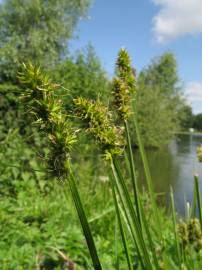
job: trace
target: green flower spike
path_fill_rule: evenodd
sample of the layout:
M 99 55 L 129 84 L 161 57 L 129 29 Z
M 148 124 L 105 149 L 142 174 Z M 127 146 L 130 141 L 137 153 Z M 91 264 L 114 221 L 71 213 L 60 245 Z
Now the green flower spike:
M 104 154 L 105 159 L 109 159 L 115 155 L 119 155 L 123 152 L 123 148 L 124 142 L 122 135 L 122 130 L 118 128 L 113 124 L 112 120 L 112 116 L 108 109 L 99 101 L 94 101 L 80 97 L 74 100 L 76 116 L 81 119 L 84 123 L 86 127 L 87 132 L 93 136 L 99 144 Z
M 70 157 L 70 152 L 74 143 L 76 142 L 76 138 L 75 134 L 62 109 L 62 104 L 60 99 L 56 97 L 55 93 L 59 86 L 59 85 L 53 83 L 49 77 L 41 72 L 40 68 L 36 67 L 31 64 L 25 65 L 24 63 L 23 70 L 20 72 L 18 77 L 21 83 L 24 87 L 24 91 L 21 96 L 21 97 L 28 109 L 29 113 L 33 115 L 34 123 L 39 126 L 40 130 L 41 130 L 48 134 L 48 137 L 50 142 L 51 150 L 48 162 L 49 168 L 52 173 L 56 176 L 61 177 L 65 176 L 67 172 L 67 164 Z
M 119 53 L 116 65 L 116 71 L 117 77 L 114 78 L 112 86 L 113 91 L 112 89 L 114 99 L 113 100 L 113 104 L 118 113 L 120 119 L 123 120 L 127 120 L 130 116 L 132 114 L 131 105 L 131 100 L 132 96 L 135 92 L 136 87 L 135 86 L 135 73 L 131 65 L 131 61 L 129 56 L 126 50 L 125 49 L 121 49 Z
M 202 233 L 200 223 L 198 219 L 196 218 L 192 218 L 194 219 L 190 219 L 187 223 L 181 221 L 178 226 L 178 232 L 180 239 L 182 245 L 184 249 L 186 249 L 188 252 L 188 245 L 191 245 L 197 253 L 202 251 Z
M 117 63 L 116 61 L 117 70 L 116 68 L 117 76 L 122 80 L 123 80 L 129 89 L 129 90 L 132 94 L 135 90 L 135 70 L 132 68 L 130 56 L 126 50 L 122 48 L 119 53 L 118 56 Z

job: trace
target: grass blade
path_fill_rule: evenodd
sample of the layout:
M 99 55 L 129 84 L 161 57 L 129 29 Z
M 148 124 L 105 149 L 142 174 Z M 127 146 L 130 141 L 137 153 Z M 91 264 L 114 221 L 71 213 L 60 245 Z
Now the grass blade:
M 198 207 L 199 213 L 199 217 L 201 228 L 202 230 L 202 211 L 201 202 L 201 198 L 199 188 L 199 179 L 198 175 L 195 174 L 194 177 L 195 182 L 196 194 Z
M 181 266 L 182 259 L 181 258 L 180 246 L 178 237 L 177 232 L 176 214 L 176 213 L 174 201 L 174 197 L 172 188 L 171 186 L 170 191 L 171 205 L 172 215 L 172 219 L 174 232 L 175 238 L 175 242 L 177 253 L 177 255 L 179 267 Z

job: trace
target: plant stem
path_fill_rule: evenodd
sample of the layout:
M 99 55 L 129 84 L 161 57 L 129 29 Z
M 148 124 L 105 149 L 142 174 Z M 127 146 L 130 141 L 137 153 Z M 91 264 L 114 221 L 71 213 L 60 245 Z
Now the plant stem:
M 142 269 L 145 269 L 143 259 L 140 250 L 140 246 L 139 246 L 135 231 L 134 232 L 134 227 L 132 224 L 131 217 L 130 219 L 126 204 L 123 197 L 124 197 L 122 194 L 121 189 L 117 176 L 117 174 L 113 165 L 111 165 L 112 170 L 114 178 L 115 179 L 111 178 L 112 183 L 115 187 L 118 193 L 120 201 L 122 206 L 122 210 L 125 218 L 125 222 L 127 226 L 128 230 L 131 235 L 139 258 L 142 266 Z
M 173 226 L 175 237 L 175 241 L 177 253 L 177 255 L 179 267 L 181 267 L 181 255 L 179 242 L 177 232 L 176 218 L 176 214 L 174 200 L 173 191 L 171 186 L 170 190 L 171 206 L 172 212 L 172 216 Z
M 195 174 L 194 176 L 195 184 L 196 192 L 198 207 L 199 213 L 199 217 L 201 228 L 202 230 L 202 213 L 201 198 L 199 188 L 199 179 L 198 175 Z
M 128 246 L 127 240 L 126 239 L 124 230 L 121 218 L 119 209 L 116 195 L 115 190 L 112 182 L 111 185 L 112 191 L 115 207 L 115 209 L 116 213 L 119 226 L 121 236 L 123 245 L 124 247 L 125 252 L 128 266 L 128 269 L 131 270 L 133 269 L 130 256 Z
M 130 215 L 131 220 L 132 219 L 135 230 L 135 231 L 137 237 L 137 241 L 139 244 L 141 248 L 143 255 L 143 256 L 145 263 L 146 270 L 153 269 L 150 259 L 149 253 L 146 246 L 145 240 L 143 236 L 143 231 L 141 227 L 140 223 L 138 219 L 137 214 L 134 207 L 130 197 L 130 195 L 126 185 L 123 177 L 117 160 L 115 159 L 113 159 L 111 166 L 112 166 L 112 170 L 115 171 L 118 177 L 118 179 L 122 189 L 124 199 L 125 199 Z
M 68 178 L 68 181 L 70 189 L 75 206 L 83 231 L 87 244 L 90 254 L 93 264 L 95 270 L 102 270 L 102 269 L 97 252 L 95 245 L 90 227 L 85 213 L 84 208 L 81 201 L 77 187 L 74 177 L 73 173 L 71 171 L 70 174 Z M 66 189 L 65 191 L 65 195 L 68 196 Z
M 139 222 L 140 224 L 141 222 L 141 215 L 140 210 L 139 199 L 138 192 L 137 179 L 135 171 L 135 167 L 133 155 L 131 143 L 130 135 L 127 121 L 124 121 L 125 128 L 127 137 L 127 141 L 129 156 L 129 160 L 131 176 L 132 183 L 134 195 L 135 202 L 137 214 Z

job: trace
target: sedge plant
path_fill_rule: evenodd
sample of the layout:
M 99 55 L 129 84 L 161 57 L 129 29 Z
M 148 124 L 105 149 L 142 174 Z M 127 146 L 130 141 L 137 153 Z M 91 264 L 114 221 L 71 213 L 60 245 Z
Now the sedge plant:
M 50 152 L 49 157 L 47 162 L 48 166 L 48 170 L 53 175 L 61 179 L 67 180 L 75 206 L 85 237 L 93 264 L 95 270 L 100 270 L 102 269 L 88 221 L 80 198 L 75 179 L 71 166 L 71 151 L 76 141 L 76 133 L 67 117 L 64 113 L 61 100 L 57 97 L 58 84 L 54 84 L 48 76 L 41 72 L 40 68 L 36 67 L 31 64 L 24 65 L 21 72 L 19 72 L 18 78 L 24 90 L 21 96 L 21 99 L 24 103 L 27 110 L 27 114 L 31 115 L 34 122 L 38 127 L 40 131 L 44 133 L 49 139 Z M 68 196 L 66 189 L 64 194 Z
M 113 80 L 112 91 L 114 113 L 100 101 L 79 97 L 72 100 L 72 114 L 79 120 L 80 128 L 93 138 L 97 143 L 102 155 L 104 162 L 108 163 L 111 170 L 110 178 L 111 191 L 118 227 L 127 265 L 127 269 L 150 270 L 173 269 L 189 269 L 193 263 L 195 269 L 201 266 L 199 262 L 193 262 L 192 254 L 188 250 L 189 245 L 194 251 L 196 256 L 200 257 L 202 238 L 201 228 L 202 220 L 201 201 L 199 189 L 198 177 L 195 177 L 195 203 L 199 210 L 199 220 L 195 217 L 185 223 L 178 224 L 174 203 L 173 192 L 171 192 L 172 219 L 175 256 L 171 258 L 164 254 L 158 255 L 157 246 L 165 241 L 162 236 L 160 220 L 153 189 L 151 176 L 141 137 L 135 106 L 136 87 L 135 74 L 129 55 L 125 49 L 121 49 L 116 64 L 116 76 Z M 67 180 L 85 237 L 95 270 L 102 269 L 92 234 L 78 190 L 71 163 L 71 151 L 77 141 L 78 128 L 73 125 L 68 114 L 64 111 L 62 102 L 56 91 L 61 87 L 55 83 L 38 68 L 30 64 L 24 65 L 19 75 L 19 80 L 23 87 L 21 98 L 25 105 L 28 114 L 32 116 L 33 121 L 49 140 L 50 150 L 47 166 L 50 173 L 58 178 Z M 137 183 L 137 173 L 134 160 L 129 125 L 130 118 L 136 119 L 134 121 L 137 143 L 139 147 L 145 173 L 152 210 L 156 217 L 152 217 L 158 233 L 154 232 L 149 223 L 148 218 Z M 131 184 L 127 182 L 122 168 L 123 164 L 129 169 Z M 132 185 L 132 197 L 129 184 Z M 114 268 L 118 269 L 118 262 Z M 68 196 L 67 189 L 64 194 Z
M 141 212 L 141 205 L 134 205 L 130 197 L 130 193 L 123 177 L 118 159 L 123 152 L 124 145 L 124 141 L 122 133 L 122 129 L 116 127 L 113 122 L 112 116 L 107 107 L 102 104 L 99 100 L 95 101 L 80 97 L 73 100 L 75 107 L 75 114 L 82 122 L 87 133 L 94 137 L 101 149 L 104 159 L 109 162 L 113 172 L 114 180 L 111 181 L 115 208 L 117 215 L 119 225 L 123 244 L 128 264 L 129 269 L 131 269 L 130 259 L 130 255 L 127 248 L 128 244 L 124 232 L 124 228 L 120 216 L 120 210 L 117 206 L 117 194 L 126 220 L 129 227 L 129 231 L 132 236 L 132 240 L 140 262 L 142 269 L 153 269 L 152 262 L 153 260 L 157 270 L 158 268 L 158 264 L 151 237 L 150 232 L 146 223 L 146 219 Z M 146 240 L 143 233 L 146 232 L 147 239 L 149 242 L 149 248 L 147 247 Z M 138 204 L 139 202 L 138 191 L 136 197 Z M 141 225 L 140 219 L 142 219 L 144 226 Z M 150 256 L 150 249 L 152 256 Z

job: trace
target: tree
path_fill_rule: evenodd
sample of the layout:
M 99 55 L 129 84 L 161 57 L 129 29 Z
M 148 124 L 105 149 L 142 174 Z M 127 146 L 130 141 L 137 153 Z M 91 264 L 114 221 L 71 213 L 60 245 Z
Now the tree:
M 141 71 L 138 79 L 140 82 L 144 82 L 144 84 L 152 88 L 153 87 L 158 86 L 161 90 L 162 95 L 170 97 L 175 96 L 179 93 L 179 79 L 177 71 L 177 63 L 175 57 L 172 53 L 164 53 L 161 57 L 155 58 L 149 66 Z
M 192 112 L 192 108 L 188 105 L 185 102 L 185 104 L 182 108 L 179 115 L 180 115 L 180 125 L 182 129 L 186 130 L 192 127 L 193 125 L 193 119 L 194 117 Z
M 23 118 L 19 117 L 20 111 L 18 97 L 20 90 L 17 83 L 17 72 L 21 63 L 30 61 L 39 64 L 49 70 L 53 69 L 67 54 L 67 42 L 70 38 L 77 23 L 82 16 L 84 16 L 89 5 L 90 0 L 30 0 L 8 0 L 0 4 L 0 93 L 1 97 L 0 102 L 0 109 L 1 129 L 8 131 L 8 127 L 16 128 L 20 126 Z
M 159 147 L 168 143 L 172 137 L 175 131 L 177 131 L 179 127 L 179 112 L 184 104 L 184 102 L 180 92 L 179 83 L 179 78 L 177 72 L 177 64 L 174 55 L 170 53 L 164 53 L 161 57 L 154 60 L 147 68 L 140 72 L 137 83 L 137 116 L 139 120 L 144 141 L 147 146 Z
M 21 63 L 21 62 L 30 60 L 31 61 L 42 65 L 49 69 L 55 65 L 67 52 L 67 42 L 72 35 L 78 21 L 85 13 L 89 5 L 90 0 L 41 0 L 8 0 L 0 5 L 0 82 L 15 80 L 16 76 L 16 71 Z
M 193 127 L 198 130 L 201 131 L 202 131 L 202 113 L 198 113 L 200 114 L 194 115 L 193 123 Z
M 99 59 L 96 55 L 93 46 L 89 45 L 84 52 L 78 51 L 75 57 L 68 58 L 55 67 L 57 68 L 53 70 L 52 75 L 55 81 L 59 81 L 62 85 L 64 87 L 69 91 L 69 95 L 76 97 L 81 95 L 84 97 L 94 99 L 99 98 L 107 103 L 109 96 L 109 87 L 110 81 L 104 69 L 103 68 Z M 68 94 L 66 97 L 67 101 L 68 103 Z

